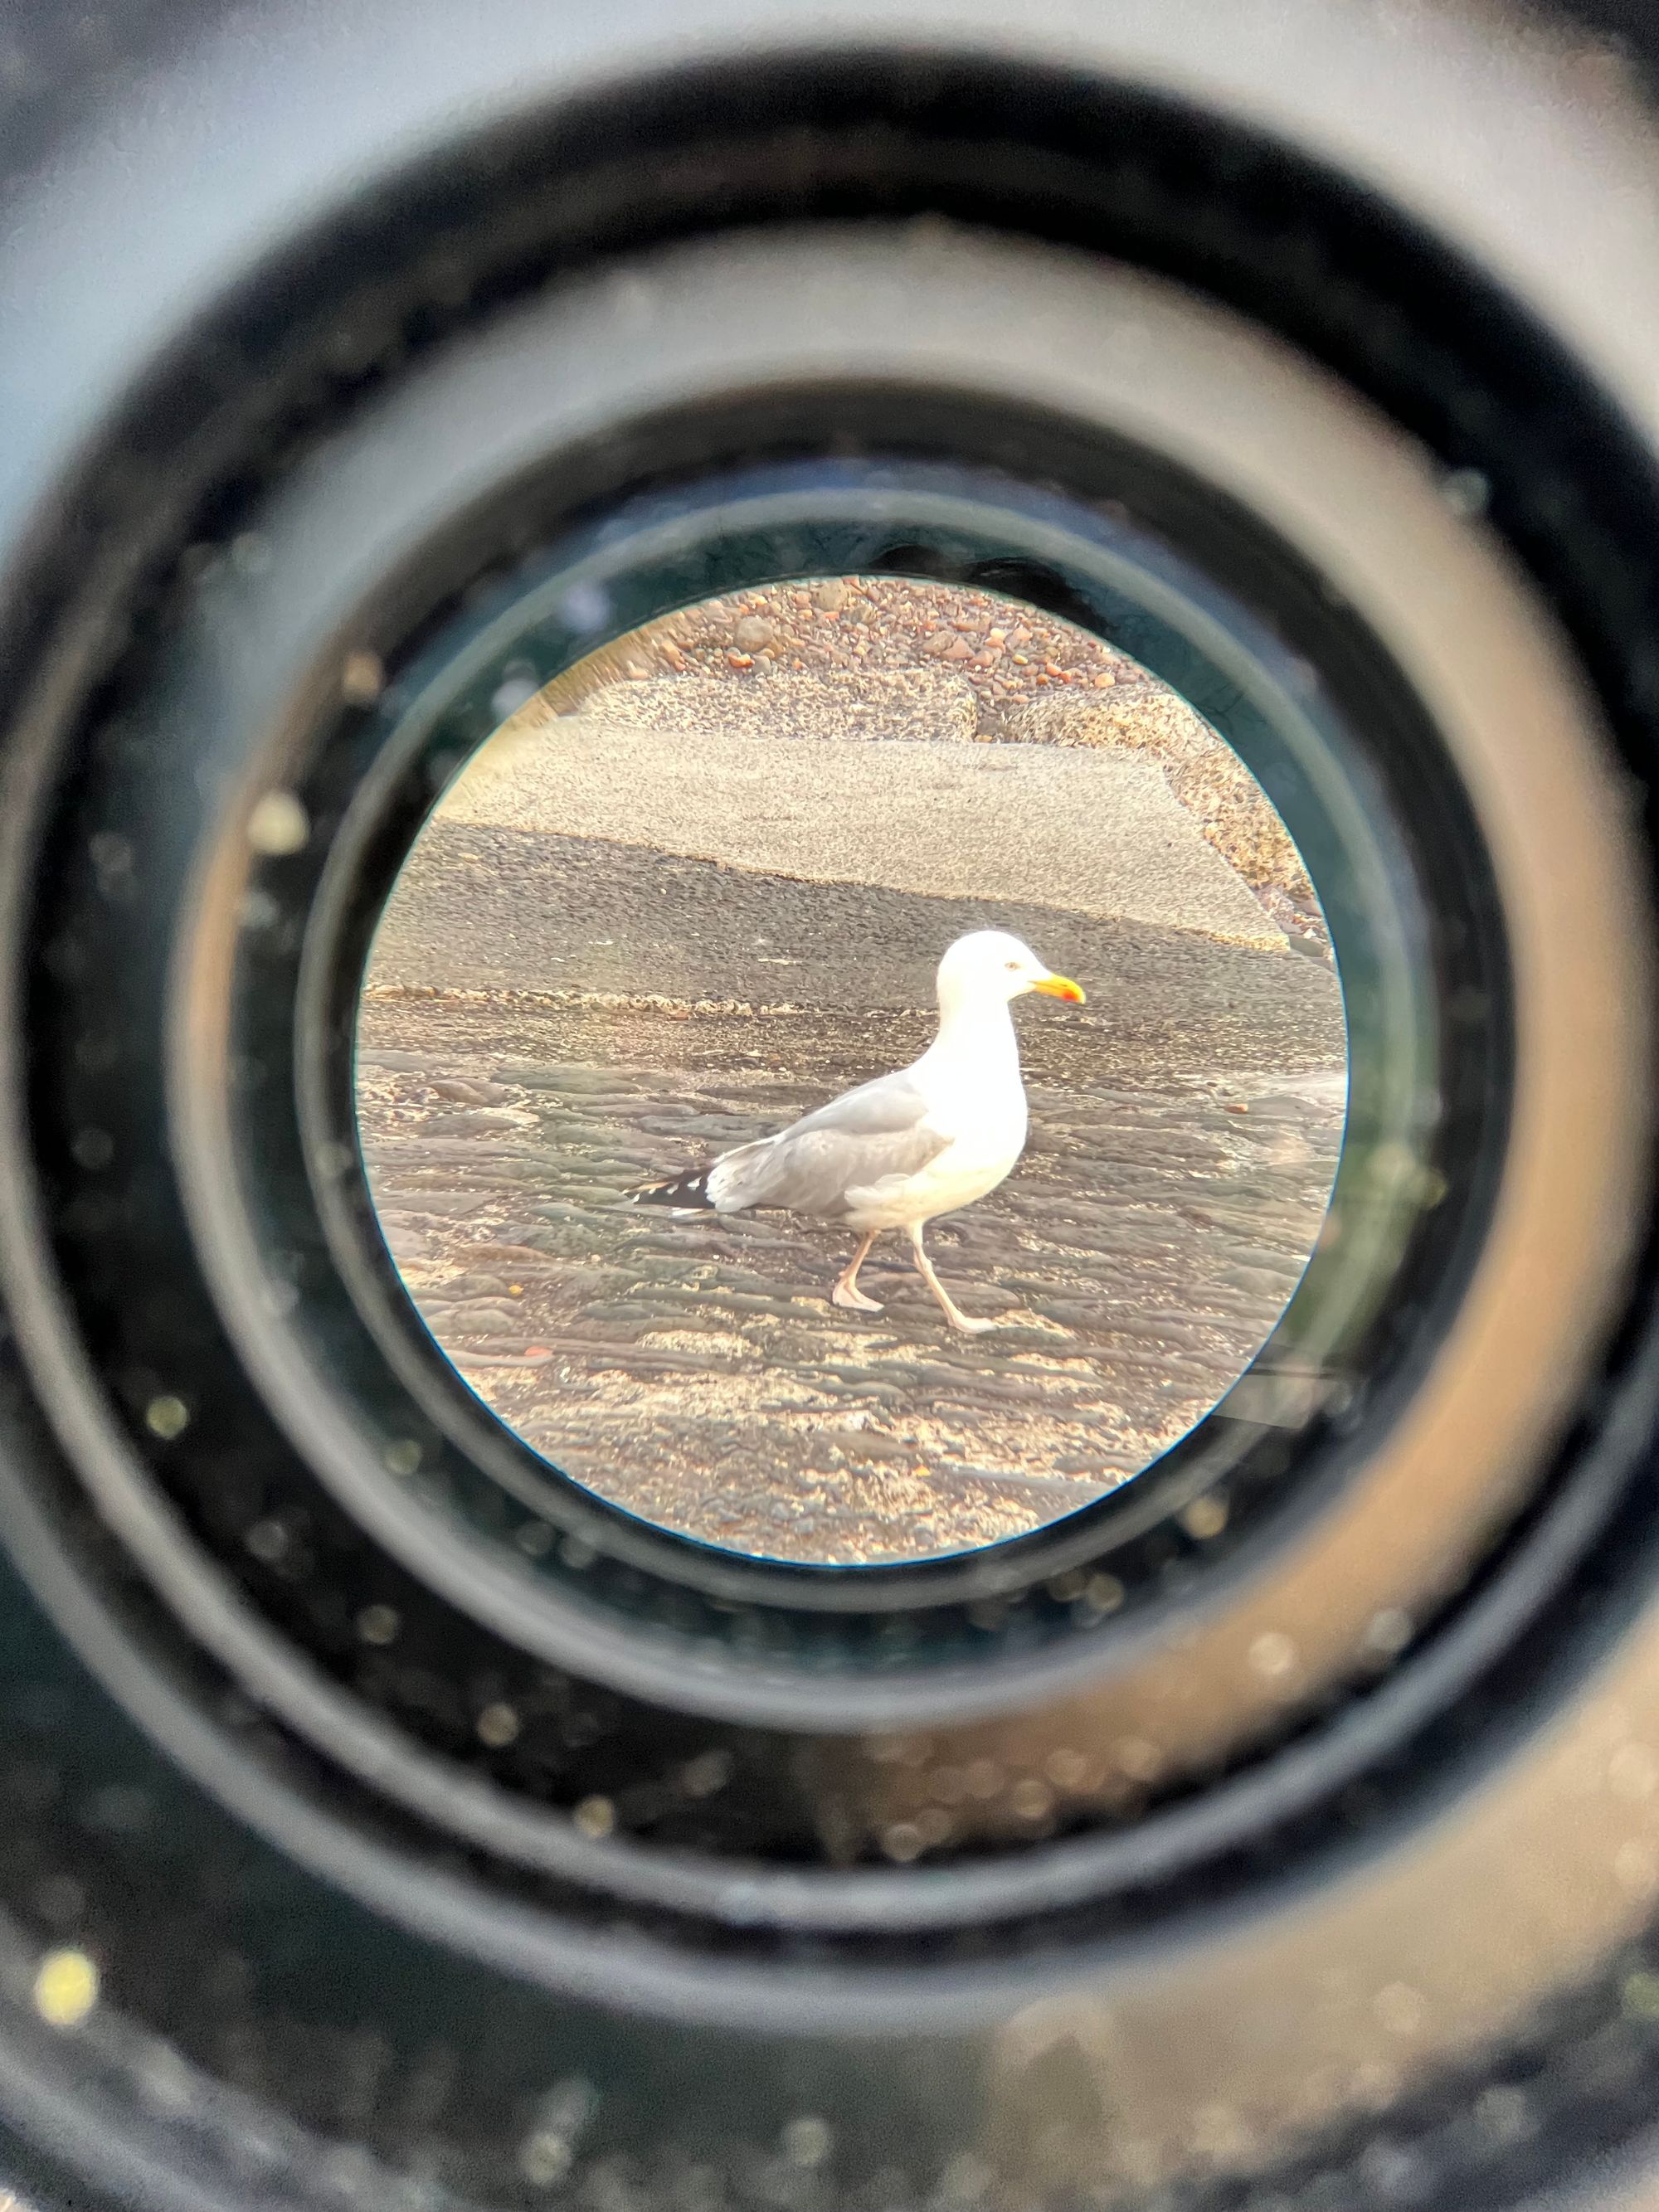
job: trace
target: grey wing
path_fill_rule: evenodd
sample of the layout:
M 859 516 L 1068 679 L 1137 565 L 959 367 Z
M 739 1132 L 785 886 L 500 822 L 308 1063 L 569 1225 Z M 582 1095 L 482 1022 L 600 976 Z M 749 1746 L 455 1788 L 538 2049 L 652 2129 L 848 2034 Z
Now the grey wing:
M 928 1103 L 907 1073 L 881 1077 L 831 1102 L 775 1135 L 724 1155 L 709 1173 L 709 1195 L 720 1212 L 769 1206 L 820 1214 L 844 1212 L 848 1194 L 888 1176 L 916 1174 L 946 1148 L 951 1139 L 930 1125 Z

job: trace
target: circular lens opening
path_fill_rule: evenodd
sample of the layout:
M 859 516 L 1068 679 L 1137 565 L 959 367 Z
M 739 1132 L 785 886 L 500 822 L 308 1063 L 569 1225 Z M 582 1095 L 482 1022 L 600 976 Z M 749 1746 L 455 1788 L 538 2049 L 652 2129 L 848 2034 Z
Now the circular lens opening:
M 837 1567 L 899 1563 L 978 1548 L 1042 1528 L 1129 1482 L 1205 1419 L 1253 1363 L 1294 1295 L 1325 1218 L 1342 1142 L 1348 1076 L 1343 1000 L 1323 913 L 1285 822 L 1237 753 L 1175 690 L 1096 631 L 1000 591 L 901 574 L 811 577 L 709 597 L 607 642 L 544 684 L 529 660 L 507 665 L 489 704 L 499 720 L 422 827 L 386 905 L 367 968 L 357 1029 L 355 1098 L 367 1176 L 387 1248 L 422 1322 L 470 1388 L 534 1453 L 600 1497 L 661 1528 L 757 1558 Z

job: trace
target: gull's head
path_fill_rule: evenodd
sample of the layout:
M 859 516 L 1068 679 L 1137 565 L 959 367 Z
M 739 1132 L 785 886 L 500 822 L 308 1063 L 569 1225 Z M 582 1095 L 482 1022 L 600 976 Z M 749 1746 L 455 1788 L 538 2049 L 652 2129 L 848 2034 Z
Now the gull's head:
M 988 930 L 971 933 L 957 939 L 944 954 L 937 975 L 941 1010 L 975 1003 L 1006 1002 L 1032 991 L 1082 1004 L 1085 994 L 1077 983 L 1050 970 L 1027 944 L 1008 932 Z

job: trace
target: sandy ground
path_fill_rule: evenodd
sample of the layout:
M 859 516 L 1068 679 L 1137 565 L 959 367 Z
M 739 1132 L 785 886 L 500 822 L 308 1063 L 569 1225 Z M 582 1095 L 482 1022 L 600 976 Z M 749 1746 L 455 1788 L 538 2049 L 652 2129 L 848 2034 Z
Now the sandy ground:
M 1194 929 L 1224 941 L 1284 951 L 1285 935 L 1174 797 L 1164 773 L 1152 758 L 1043 745 L 884 738 L 873 714 L 869 740 L 808 733 L 799 727 L 793 684 L 782 732 L 711 723 L 667 730 L 575 714 L 488 749 L 471 776 L 445 800 L 444 818 L 599 839 L 821 884 L 852 884 L 1003 903 L 1040 884 L 1047 902 L 1071 912 Z
M 382 929 L 360 1032 L 360 1116 L 368 1173 L 388 1240 L 422 1313 L 475 1390 L 534 1446 L 577 1479 L 633 1510 L 721 1544 L 781 1557 L 851 1563 L 925 1555 L 1011 1535 L 1085 1502 L 1137 1471 L 1208 1410 L 1271 1332 L 1316 1236 L 1340 1141 L 1344 1056 L 1340 991 L 1327 963 L 1143 922 L 860 884 L 816 884 L 587 839 L 452 821 L 426 833 Z M 964 1308 L 1003 1322 L 989 1338 L 956 1337 L 890 1239 L 865 1275 L 886 1311 L 867 1318 L 832 1309 L 826 1293 L 849 1244 L 834 1225 L 783 1218 L 679 1218 L 628 1209 L 627 1188 L 775 1127 L 839 1090 L 913 1057 L 932 1034 L 931 971 L 955 934 L 983 925 L 1012 927 L 1091 993 L 1082 1010 L 1033 1001 L 1017 1009 L 1032 1110 L 1028 1154 L 997 1194 L 929 1233 L 938 1263 Z
M 613 715 L 658 730 L 769 729 L 842 738 L 853 735 L 1084 748 L 1150 757 L 1163 766 L 1171 794 L 1281 929 L 1329 952 L 1322 915 L 1296 848 L 1274 810 L 1230 749 L 1180 696 L 1094 634 L 999 593 L 895 576 L 866 576 L 773 586 L 707 601 L 626 635 L 589 655 L 522 710 L 530 723 L 578 711 Z M 499 696 L 498 712 L 511 719 L 526 694 L 509 682 Z

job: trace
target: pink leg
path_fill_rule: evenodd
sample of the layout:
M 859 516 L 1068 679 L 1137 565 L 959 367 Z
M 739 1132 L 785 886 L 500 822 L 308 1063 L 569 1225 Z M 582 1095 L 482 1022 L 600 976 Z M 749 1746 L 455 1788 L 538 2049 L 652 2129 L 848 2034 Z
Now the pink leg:
M 836 1283 L 832 1291 L 832 1301 L 837 1306 L 870 1313 L 883 1311 L 882 1305 L 862 1293 L 857 1287 L 857 1274 L 878 1232 L 872 1231 L 866 1235 L 850 1262 Z

